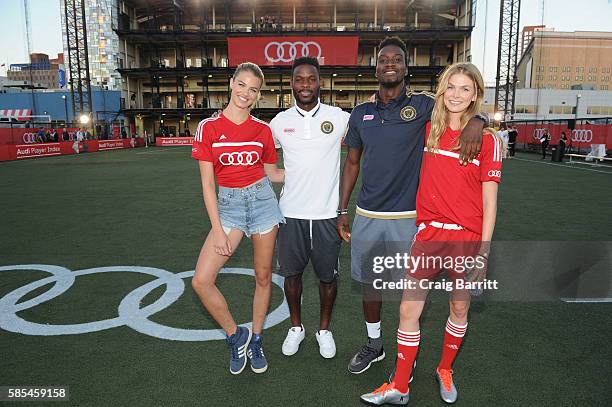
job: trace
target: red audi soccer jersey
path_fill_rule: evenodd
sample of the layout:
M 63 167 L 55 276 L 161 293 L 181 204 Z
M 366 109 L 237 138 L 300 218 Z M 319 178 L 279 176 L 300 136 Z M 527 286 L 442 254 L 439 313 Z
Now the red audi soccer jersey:
M 457 224 L 474 233 L 482 234 L 483 209 L 482 194 L 482 183 L 489 181 L 500 182 L 501 178 L 502 154 L 502 141 L 493 135 L 487 134 L 483 136 L 481 151 L 477 157 L 465 167 L 459 163 L 459 152 L 452 149 L 460 135 L 460 131 L 447 128 L 440 140 L 439 150 L 431 153 L 425 147 L 416 202 L 417 216 L 417 224 L 424 222 L 437 221 L 443 223 Z M 425 135 L 425 141 L 428 138 L 431 124 L 427 123 Z
M 241 188 L 252 184 L 265 176 L 263 164 L 272 164 L 278 162 L 271 130 L 268 124 L 249 115 L 248 119 L 239 125 L 231 121 L 222 114 L 217 117 L 205 119 L 200 122 L 197 129 L 192 148 L 192 157 L 198 160 L 213 162 L 214 166 L 214 174 L 218 185 L 230 188 Z

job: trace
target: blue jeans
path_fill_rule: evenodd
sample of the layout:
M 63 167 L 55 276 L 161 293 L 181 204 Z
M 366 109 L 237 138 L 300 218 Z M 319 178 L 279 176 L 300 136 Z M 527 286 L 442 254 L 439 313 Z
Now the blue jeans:
M 285 219 L 280 211 L 275 193 L 268 178 L 265 177 L 260 180 L 248 186 L 241 188 L 230 188 L 219 186 L 218 201 L 218 205 L 221 222 L 223 227 L 226 232 L 230 229 L 238 229 L 244 232 L 248 238 L 253 234 L 266 233 L 280 223 L 285 223 Z

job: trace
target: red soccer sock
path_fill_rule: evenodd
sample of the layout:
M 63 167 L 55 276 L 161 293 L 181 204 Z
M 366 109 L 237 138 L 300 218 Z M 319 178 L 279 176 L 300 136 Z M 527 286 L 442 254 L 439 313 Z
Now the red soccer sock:
M 403 393 L 408 392 L 408 385 L 414 361 L 417 354 L 420 341 L 420 330 L 416 332 L 404 332 L 398 329 L 397 336 L 397 357 L 394 381 L 396 389 Z
M 452 322 L 449 317 L 447 321 L 444 338 L 444 342 L 441 359 L 438 366 L 439 369 L 443 369 L 450 370 L 462 342 L 464 336 L 467 330 L 467 323 L 464 325 L 459 325 Z

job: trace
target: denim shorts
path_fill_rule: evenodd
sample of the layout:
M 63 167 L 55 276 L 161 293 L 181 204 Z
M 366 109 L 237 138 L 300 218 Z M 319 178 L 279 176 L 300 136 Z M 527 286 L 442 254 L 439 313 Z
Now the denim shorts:
M 285 219 L 280 211 L 277 198 L 275 193 L 268 178 L 265 177 L 260 180 L 248 186 L 241 188 L 230 188 L 219 186 L 218 201 L 218 206 L 221 222 L 226 233 L 231 229 L 238 229 L 244 232 L 248 238 L 253 234 L 266 233 L 280 223 L 285 223 Z

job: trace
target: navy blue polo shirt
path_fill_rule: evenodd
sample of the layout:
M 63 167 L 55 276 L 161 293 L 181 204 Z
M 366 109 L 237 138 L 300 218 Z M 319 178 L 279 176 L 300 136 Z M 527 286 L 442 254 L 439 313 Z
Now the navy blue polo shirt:
M 349 121 L 349 127 L 345 142 L 349 148 L 362 149 L 362 183 L 357 202 L 357 213 L 368 217 L 393 219 L 416 217 L 416 195 L 424 146 L 425 125 L 430 120 L 435 101 L 434 95 L 428 92 L 413 92 L 408 90 L 385 105 L 377 98 L 375 103 L 369 102 L 358 105 L 353 109 Z

